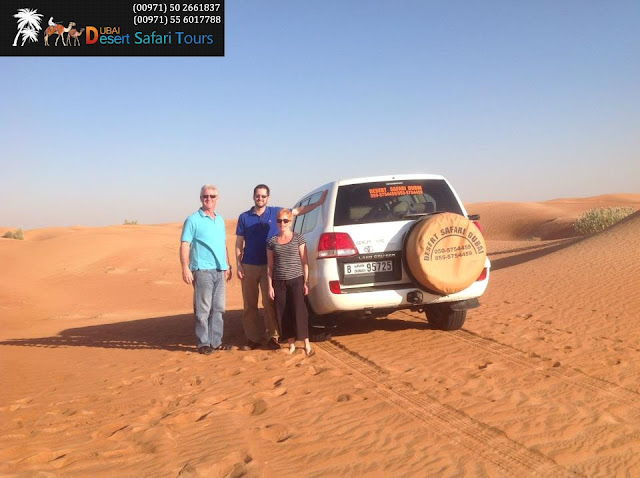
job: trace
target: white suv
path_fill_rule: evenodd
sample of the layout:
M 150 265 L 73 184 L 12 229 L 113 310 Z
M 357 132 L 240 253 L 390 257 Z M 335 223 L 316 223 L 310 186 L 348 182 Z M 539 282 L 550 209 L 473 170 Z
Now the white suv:
M 360 313 L 372 316 L 383 316 L 399 309 L 424 311 L 430 327 L 445 330 L 459 329 L 465 321 L 467 309 L 476 307 L 488 284 L 490 266 L 483 240 L 474 216 L 469 217 L 459 197 L 444 177 L 430 174 L 412 174 L 361 178 L 337 181 L 323 185 L 305 195 L 294 207 L 316 202 L 323 190 L 329 190 L 324 205 L 307 214 L 295 217 L 293 229 L 305 236 L 308 248 L 310 333 L 312 340 L 326 340 L 342 313 Z

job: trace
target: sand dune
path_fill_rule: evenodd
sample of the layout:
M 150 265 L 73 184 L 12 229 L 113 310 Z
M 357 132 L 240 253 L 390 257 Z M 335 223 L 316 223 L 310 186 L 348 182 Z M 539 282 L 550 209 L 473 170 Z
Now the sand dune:
M 471 311 L 463 330 L 452 332 L 430 331 L 419 312 L 398 312 L 379 320 L 344 319 L 332 342 L 318 343 L 316 357 L 259 350 L 251 352 L 233 351 L 204 356 L 194 353 L 190 288 L 182 283 L 178 263 L 179 224 L 58 228 L 25 231 L 25 241 L 0 240 L 0 314 L 3 386 L 0 390 L 0 474 L 32 476 L 339 476 L 639 476 L 640 468 L 640 327 L 637 320 L 640 307 L 640 212 L 600 234 L 577 238 L 568 227 L 580 213 L 593 207 L 640 204 L 640 195 L 621 194 L 535 203 L 488 203 L 468 205 L 468 211 L 480 214 L 493 265 L 489 288 L 479 309 Z M 228 287 L 225 337 L 231 344 L 242 345 L 240 284 L 236 278 Z M 227 223 L 229 252 L 233 249 L 235 223 Z
M 578 236 L 572 226 L 576 219 L 583 213 L 590 209 L 605 207 L 630 206 L 636 210 L 640 209 L 640 194 L 616 194 L 614 195 L 604 195 L 587 198 L 559 199 L 549 201 L 533 203 L 516 203 L 512 202 L 492 203 L 478 203 L 466 206 L 469 214 L 481 214 L 481 223 L 484 233 L 493 240 L 548 240 Z

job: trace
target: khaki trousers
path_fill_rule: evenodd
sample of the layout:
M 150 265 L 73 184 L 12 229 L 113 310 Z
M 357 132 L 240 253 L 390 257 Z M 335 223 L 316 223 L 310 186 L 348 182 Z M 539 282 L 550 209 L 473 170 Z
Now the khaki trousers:
M 242 320 L 244 332 L 248 340 L 259 343 L 262 343 L 273 337 L 278 337 L 278 330 L 275 315 L 274 302 L 269 298 L 268 291 L 268 286 L 267 265 L 260 266 L 243 264 L 243 268 L 245 276 L 242 281 L 243 303 L 244 308 Z M 258 300 L 259 292 L 261 292 L 264 318 L 261 317 L 258 310 Z

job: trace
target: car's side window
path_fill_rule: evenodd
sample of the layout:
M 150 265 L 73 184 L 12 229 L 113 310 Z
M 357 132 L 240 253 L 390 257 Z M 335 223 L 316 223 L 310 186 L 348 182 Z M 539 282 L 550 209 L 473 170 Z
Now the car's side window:
M 321 207 L 314 208 L 315 209 L 303 216 L 304 220 L 302 226 L 301 233 L 304 234 L 309 232 L 313 230 L 316 226 L 318 219 L 319 214 Z M 319 200 L 322 193 L 319 192 L 312 195 L 306 203 L 308 204 L 313 203 Z
M 294 218 L 293 227 L 293 231 L 296 232 L 300 233 L 303 227 L 304 215 L 300 216 L 295 216 Z M 309 203 L 309 198 L 305 198 L 294 206 L 294 209 L 307 204 Z

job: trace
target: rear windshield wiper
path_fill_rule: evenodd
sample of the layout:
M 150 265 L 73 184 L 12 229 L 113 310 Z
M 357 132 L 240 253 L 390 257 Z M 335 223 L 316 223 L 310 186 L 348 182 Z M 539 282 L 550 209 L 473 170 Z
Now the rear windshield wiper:
M 435 214 L 440 212 L 442 211 L 429 211 L 431 212 L 413 213 L 409 213 L 402 215 L 404 216 L 401 217 L 406 218 L 423 217 Z

